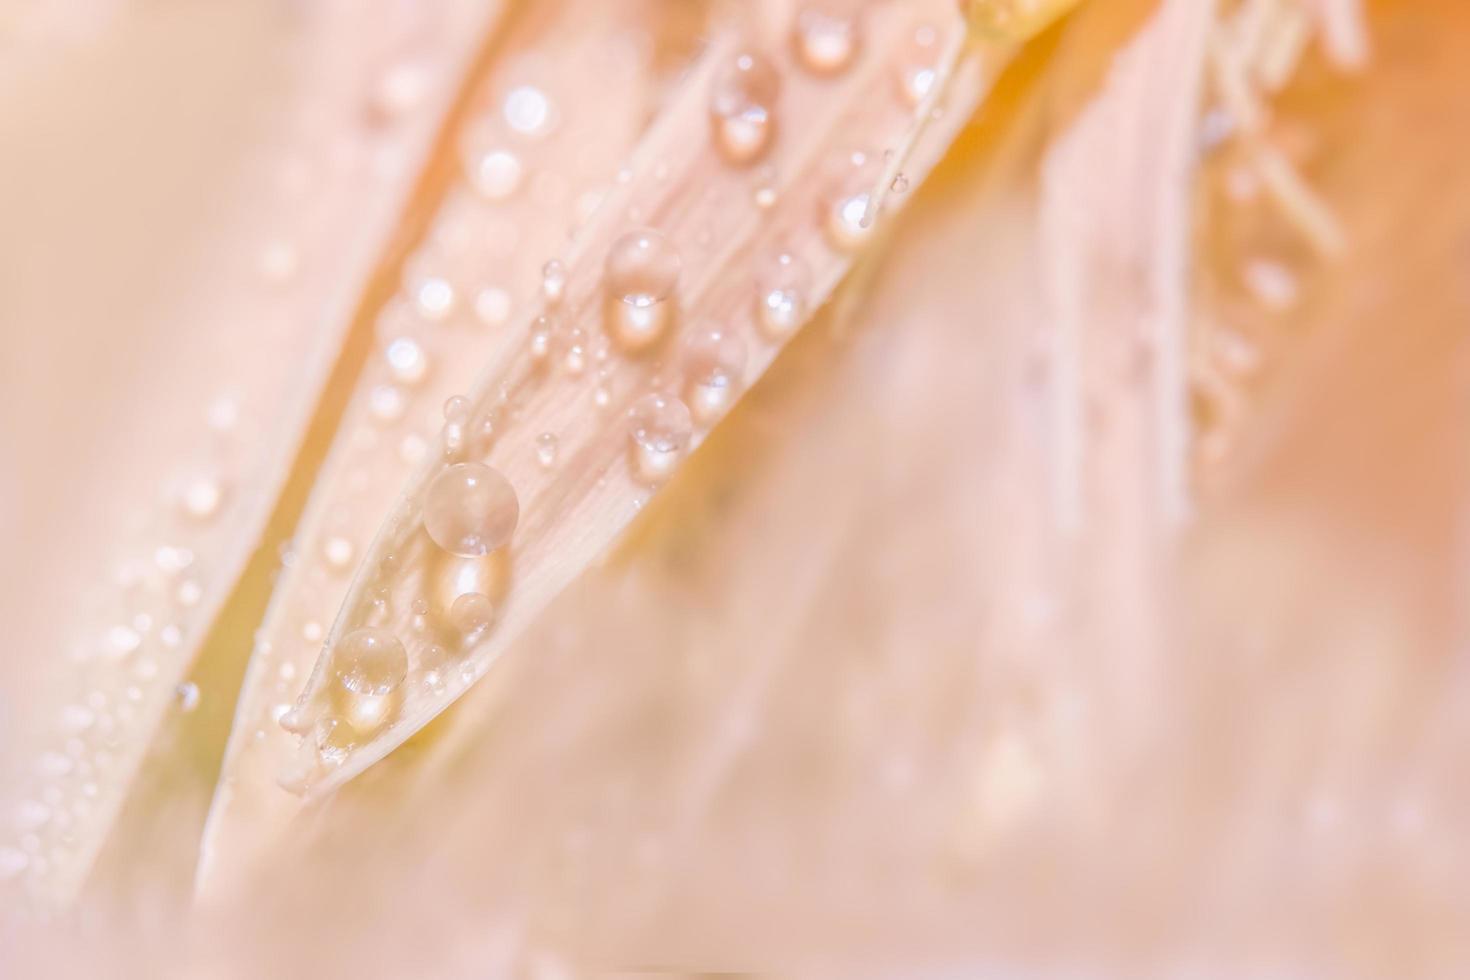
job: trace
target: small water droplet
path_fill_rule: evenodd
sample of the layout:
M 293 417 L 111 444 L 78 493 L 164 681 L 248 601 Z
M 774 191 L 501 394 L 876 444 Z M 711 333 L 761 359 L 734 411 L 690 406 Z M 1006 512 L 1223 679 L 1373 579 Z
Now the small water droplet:
M 825 230 L 830 243 L 840 251 L 855 252 L 873 236 L 874 224 L 868 216 L 870 198 L 882 174 L 882 162 L 863 152 L 857 151 L 836 160 L 827 170 L 828 193 L 823 201 Z
M 461 463 L 447 467 L 435 477 L 426 494 L 423 511 L 425 528 L 431 539 L 443 550 L 462 557 L 485 555 L 508 544 L 514 532 L 519 516 L 519 506 L 515 491 L 500 473 L 486 465 L 477 463 Z
M 105 647 L 108 657 L 112 659 L 120 659 L 128 656 L 135 652 L 141 644 L 141 636 L 131 627 L 124 625 L 118 625 L 109 629 L 105 637 Z
M 415 307 L 420 315 L 426 320 L 437 322 L 444 320 L 453 312 L 456 296 L 453 286 L 442 277 L 428 276 L 416 285 L 413 292 Z
M 545 263 L 542 270 L 542 294 L 548 304 L 555 305 L 559 303 L 563 296 L 566 284 L 566 271 L 564 266 L 559 260 L 553 259 Z
M 692 421 L 689 409 L 681 399 L 662 393 L 651 393 L 639 399 L 629 410 L 629 434 L 634 454 L 635 470 L 640 478 L 649 483 L 659 483 L 672 472 L 689 441 L 692 433 Z
M 532 138 L 539 138 L 549 133 L 555 127 L 556 113 L 554 104 L 544 91 L 532 85 L 521 85 L 514 88 L 507 94 L 503 104 L 503 115 L 510 128 L 521 135 Z
M 180 506 L 185 515 L 196 520 L 207 520 L 215 516 L 219 509 L 223 498 L 223 489 L 219 481 L 213 477 L 201 476 L 188 481 L 181 490 L 179 500 Z
M 402 418 L 406 408 L 406 402 L 400 389 L 394 385 L 375 385 L 369 393 L 369 411 L 373 418 L 381 423 L 392 423 Z
M 385 349 L 385 356 L 391 373 L 394 379 L 404 385 L 415 385 L 424 379 L 428 369 L 428 357 L 417 342 L 408 338 L 397 338 L 390 342 Z
M 890 184 L 891 191 L 898 194 L 906 193 L 910 186 L 910 182 L 907 176 L 901 172 L 895 174 Z
M 848 67 L 856 57 L 860 44 L 859 8 L 850 0 L 823 0 L 819 2 L 805 4 L 798 12 L 794 24 L 793 40 L 798 60 L 803 67 L 816 74 L 829 75 L 839 73 Z
M 475 314 L 486 327 L 501 327 L 508 321 L 511 311 L 511 298 L 505 290 L 498 287 L 487 287 L 480 290 L 475 299 Z
M 471 402 L 467 397 L 456 395 L 447 399 L 443 407 L 443 418 L 449 422 L 463 422 L 469 418 L 472 408 Z
M 421 103 L 429 87 L 429 75 L 426 67 L 418 62 L 409 61 L 392 65 L 381 74 L 374 84 L 371 103 L 373 112 L 383 121 L 392 121 L 410 112 Z
M 782 251 L 773 256 L 762 266 L 757 275 L 758 320 L 767 336 L 774 340 L 783 339 L 803 323 L 807 316 L 811 284 L 811 273 L 807 264 L 793 253 Z
M 744 50 L 735 53 L 714 79 L 710 99 L 710 117 L 716 147 L 729 162 L 746 165 L 762 156 L 770 145 L 775 127 L 775 108 L 780 89 L 780 75 L 768 59 L 752 51 Z
M 916 108 L 929 96 L 937 79 L 937 67 L 941 53 L 939 31 L 931 24 L 922 24 L 915 28 L 897 62 L 897 80 L 900 94 L 906 103 Z
M 200 700 L 200 691 L 196 683 L 186 682 L 178 685 L 175 692 L 180 709 L 185 713 L 190 713 L 196 709 Z
M 510 197 L 519 189 L 523 176 L 523 169 L 520 160 L 514 153 L 504 149 L 491 149 L 470 158 L 469 165 L 471 179 L 477 191 L 488 200 L 499 201 Z
M 262 250 L 259 261 L 260 274 L 269 281 L 277 283 L 284 283 L 295 275 L 299 266 L 299 255 L 296 249 L 291 243 L 283 241 L 275 241 L 266 245 Z
M 554 433 L 547 432 L 539 435 L 536 441 L 536 454 L 538 462 L 543 469 L 549 469 L 555 466 L 558 453 L 558 440 Z
M 673 297 L 682 266 L 680 254 L 660 233 L 651 229 L 644 229 L 624 234 L 611 247 L 605 264 L 605 284 L 608 302 L 609 333 L 626 352 L 637 352 L 648 348 L 661 338 L 672 316 Z
M 715 327 L 706 327 L 690 335 L 684 354 L 686 393 L 693 415 L 702 422 L 707 423 L 719 417 L 730 405 L 743 380 L 747 356 L 745 343 L 726 329 Z
M 551 352 L 555 324 L 550 318 L 544 315 L 538 315 L 532 323 L 528 341 L 528 350 L 533 361 L 539 364 L 544 364 Z
M 493 623 L 495 616 L 494 606 L 489 597 L 481 593 L 472 592 L 459 595 L 452 604 L 449 617 L 452 627 L 458 632 L 465 643 L 473 643 Z

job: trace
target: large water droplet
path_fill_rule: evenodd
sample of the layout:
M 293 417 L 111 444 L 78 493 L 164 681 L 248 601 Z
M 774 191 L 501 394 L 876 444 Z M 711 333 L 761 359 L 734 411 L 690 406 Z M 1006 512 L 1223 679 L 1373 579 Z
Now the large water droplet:
M 679 253 L 658 231 L 643 229 L 623 235 L 614 243 L 608 254 L 605 267 L 605 285 L 608 303 L 609 332 L 624 350 L 634 352 L 648 348 L 662 336 L 672 316 L 673 297 L 682 265 Z
M 426 494 L 424 505 L 424 525 L 431 539 L 443 550 L 462 557 L 485 555 L 506 545 L 510 540 L 518 523 L 519 507 L 516 493 L 509 483 L 498 471 L 480 463 L 460 463 L 446 468 L 435 477 Z
M 740 164 L 750 163 L 762 156 L 770 145 L 775 127 L 775 108 L 780 89 L 780 75 L 766 58 L 752 51 L 740 51 L 735 54 L 715 78 L 711 89 L 710 110 L 715 146 L 728 161 Z
M 333 652 L 333 665 L 337 681 L 348 691 L 356 695 L 379 696 L 390 694 L 402 684 L 408 669 L 407 655 L 402 643 L 389 631 L 362 627 L 350 633 L 342 639 Z
M 692 413 L 702 422 L 710 423 L 730 407 L 743 379 L 747 355 L 745 343 L 726 329 L 708 327 L 692 333 L 687 343 L 684 354 L 686 393 Z
M 641 479 L 650 483 L 660 482 L 673 471 L 688 443 L 692 433 L 692 421 L 689 409 L 681 399 L 662 393 L 651 393 L 640 398 L 629 410 L 629 433 L 634 455 L 635 470 Z
M 812 286 L 810 268 L 802 259 L 790 252 L 782 251 L 771 257 L 757 272 L 757 307 L 758 319 L 766 335 L 773 340 L 783 339 L 803 323 L 807 316 Z
M 860 44 L 859 8 L 853 0 L 822 0 L 803 5 L 795 18 L 793 40 L 798 59 L 802 66 L 813 73 L 827 75 L 839 73 L 848 67 L 856 57 Z

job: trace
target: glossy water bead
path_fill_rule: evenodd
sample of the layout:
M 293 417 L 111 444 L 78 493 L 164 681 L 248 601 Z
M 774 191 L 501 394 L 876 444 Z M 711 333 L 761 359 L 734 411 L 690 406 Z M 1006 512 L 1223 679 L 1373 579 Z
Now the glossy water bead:
M 781 251 L 771 256 L 757 271 L 757 315 L 763 331 L 772 340 L 783 339 L 804 322 L 807 314 L 812 286 L 812 274 L 806 262 L 791 252 Z
M 518 523 L 519 507 L 515 490 L 499 472 L 484 464 L 467 462 L 448 466 L 436 476 L 430 485 L 424 501 L 424 524 L 429 537 L 443 550 L 462 557 L 473 557 L 487 554 L 508 544 Z
M 855 58 L 861 42 L 860 0 L 817 0 L 801 5 L 794 22 L 793 41 L 798 60 L 802 66 L 813 73 L 826 75 L 839 73 L 847 68 Z
M 646 349 L 660 339 L 672 315 L 673 298 L 682 266 L 680 254 L 663 235 L 653 229 L 642 229 L 624 234 L 610 248 L 605 265 L 609 333 L 625 351 L 634 352 Z
M 629 410 L 629 435 L 634 456 L 635 470 L 640 478 L 649 483 L 660 482 L 672 472 L 689 442 L 693 426 L 689 409 L 679 398 L 661 393 L 651 393 L 640 398 Z
M 408 662 L 404 646 L 394 634 L 385 630 L 370 628 L 361 628 L 346 635 L 333 651 L 333 666 L 336 678 L 342 687 L 353 694 L 378 697 L 392 693 L 401 685 L 407 674 Z
M 449 614 L 450 623 L 463 639 L 470 641 L 477 639 L 492 623 L 495 615 L 494 606 L 489 597 L 481 593 L 473 592 L 459 595 L 451 606 Z
M 685 391 L 692 414 L 702 422 L 709 422 L 720 416 L 731 405 L 743 379 L 747 356 L 745 344 L 739 337 L 720 327 L 708 326 L 694 332 L 686 344 L 683 361 L 686 381 Z
M 745 164 L 759 159 L 770 145 L 775 127 L 775 108 L 780 89 L 780 74 L 767 59 L 753 51 L 743 50 L 734 54 L 712 82 L 710 104 L 710 115 L 715 145 L 722 155 L 732 163 Z

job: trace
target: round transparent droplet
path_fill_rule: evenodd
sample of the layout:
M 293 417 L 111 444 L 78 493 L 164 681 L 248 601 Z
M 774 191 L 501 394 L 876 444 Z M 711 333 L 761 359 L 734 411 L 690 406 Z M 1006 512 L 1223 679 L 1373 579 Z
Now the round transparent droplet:
M 611 247 L 605 263 L 605 285 L 608 303 L 609 333 L 625 351 L 633 352 L 645 349 L 660 339 L 671 318 L 673 298 L 683 263 L 679 253 L 660 232 L 650 229 L 642 229 L 624 234 Z
M 566 284 L 566 271 L 564 266 L 559 260 L 553 259 L 543 265 L 542 276 L 542 293 L 547 303 L 554 305 L 560 302 L 563 296 Z
M 772 340 L 784 339 L 804 322 L 808 314 L 812 284 L 812 275 L 806 262 L 789 251 L 776 252 L 757 272 L 757 315 L 763 331 Z
M 449 616 L 451 626 L 466 641 L 474 641 L 493 623 L 495 616 L 493 601 L 485 594 L 472 592 L 458 596 L 451 606 Z
M 900 53 L 897 62 L 897 82 L 900 95 L 909 106 L 917 108 L 932 92 L 937 79 L 939 59 L 941 55 L 940 32 L 931 24 L 922 24 L 915 28 Z
M 860 3 L 855 0 L 819 0 L 803 4 L 798 11 L 794 22 L 793 41 L 799 63 L 810 72 L 821 75 L 832 75 L 844 71 L 856 58 L 861 43 Z
M 333 664 L 336 677 L 343 688 L 354 694 L 369 696 L 383 696 L 391 693 L 401 685 L 407 674 L 408 660 L 404 646 L 394 634 L 386 630 L 363 628 L 349 633 L 342 639 L 333 652 Z
M 490 467 L 479 463 L 460 463 L 445 468 L 433 480 L 424 500 L 424 525 L 431 539 L 443 550 L 462 557 L 485 555 L 508 544 L 518 523 L 519 507 L 516 493 L 504 476 Z
M 547 432 L 539 435 L 536 441 L 536 454 L 539 465 L 544 469 L 550 469 L 555 466 L 558 454 L 558 440 L 554 433 Z
M 715 145 L 724 158 L 733 163 L 746 164 L 759 159 L 770 146 L 775 128 L 775 110 L 780 90 L 780 74 L 768 59 L 753 51 L 743 50 L 735 53 L 716 76 L 712 84 L 710 103 L 710 116 Z
M 720 327 L 704 327 L 691 334 L 684 351 L 685 392 L 691 412 L 701 422 L 710 422 L 722 415 L 731 405 L 742 384 L 747 358 L 746 346 L 739 337 Z
M 662 393 L 651 393 L 640 398 L 629 410 L 629 433 L 637 474 L 646 482 L 659 482 L 672 472 L 689 443 L 693 428 L 691 413 L 685 403 L 677 397 Z

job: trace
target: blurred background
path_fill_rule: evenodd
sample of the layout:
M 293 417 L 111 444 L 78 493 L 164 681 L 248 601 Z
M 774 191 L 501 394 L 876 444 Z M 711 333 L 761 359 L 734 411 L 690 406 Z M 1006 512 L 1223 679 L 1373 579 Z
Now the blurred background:
M 658 129 L 705 141 L 707 115 L 680 116 L 680 94 L 711 40 L 733 34 L 786 44 L 807 8 L 901 25 L 859 55 L 887 109 L 828 80 L 832 116 L 908 119 L 910 85 L 964 29 L 954 4 L 448 0 L 0 0 L 0 677 L 0 954 L 6 976 L 306 976 L 1461 977 L 1470 969 L 1466 469 L 1470 232 L 1470 9 L 1455 0 L 1089 0 L 1032 39 L 979 48 L 988 87 L 952 96 L 967 114 L 822 306 L 623 533 L 511 643 L 491 673 L 420 733 L 338 792 L 304 806 L 275 782 L 292 737 L 273 723 L 301 688 L 375 531 L 437 437 L 444 397 L 465 390 L 544 299 L 544 263 L 567 247 Z M 781 174 L 750 171 L 780 214 L 816 214 Z M 713 252 L 685 258 L 685 275 L 743 275 Z

